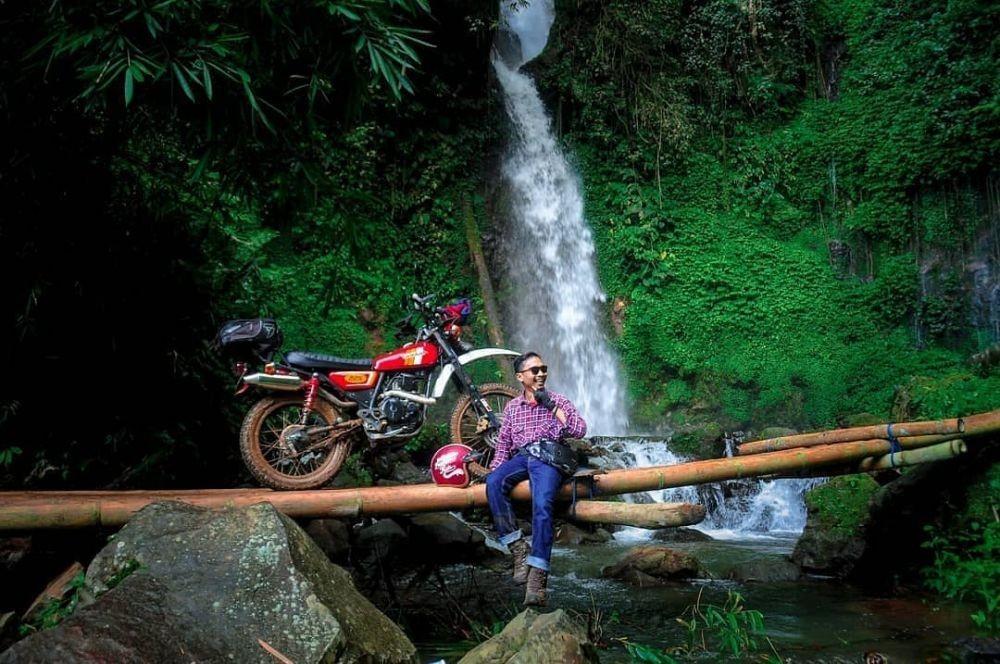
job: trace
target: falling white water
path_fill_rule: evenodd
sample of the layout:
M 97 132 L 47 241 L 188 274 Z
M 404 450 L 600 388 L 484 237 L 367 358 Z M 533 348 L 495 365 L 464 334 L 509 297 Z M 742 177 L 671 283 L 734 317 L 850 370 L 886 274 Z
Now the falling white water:
M 634 502 L 683 502 L 703 504 L 706 508 L 706 519 L 695 528 L 720 539 L 775 535 L 785 536 L 800 534 L 806 523 L 805 491 L 823 481 L 822 479 L 782 479 L 774 480 L 744 479 L 719 483 L 664 489 L 625 497 Z M 640 467 L 678 464 L 691 460 L 669 451 L 669 441 L 643 438 L 616 438 L 606 437 L 591 441 L 609 452 L 604 461 L 607 467 Z M 627 539 L 639 539 L 639 533 L 627 531 Z
M 500 57 L 494 56 L 493 62 L 511 125 L 510 145 L 501 171 L 508 193 L 508 220 L 503 235 L 506 268 L 507 318 L 514 347 L 539 352 L 550 369 L 550 387 L 565 394 L 574 402 L 587 422 L 590 434 L 622 434 L 628 424 L 619 363 L 610 349 L 602 329 L 602 306 L 606 299 L 597 279 L 592 234 L 586 223 L 579 181 L 562 153 L 534 82 L 525 74 L 508 66 Z M 519 33 L 521 46 L 537 47 L 537 38 L 524 32 Z M 551 10 L 551 2 L 534 1 L 528 7 L 529 12 L 538 5 Z M 546 21 L 551 25 L 551 15 L 539 10 L 535 15 Z M 511 29 L 518 29 L 518 23 L 510 21 Z

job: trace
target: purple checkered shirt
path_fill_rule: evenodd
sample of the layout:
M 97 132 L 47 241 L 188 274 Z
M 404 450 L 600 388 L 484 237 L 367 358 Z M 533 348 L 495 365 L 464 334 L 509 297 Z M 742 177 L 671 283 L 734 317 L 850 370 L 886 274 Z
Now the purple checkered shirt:
M 523 394 L 511 400 L 505 408 L 494 457 L 489 469 L 494 469 L 509 459 L 512 453 L 527 444 L 544 439 L 559 441 L 565 437 L 582 438 L 586 433 L 587 425 L 571 402 L 563 395 L 548 391 L 558 408 L 562 409 L 567 418 L 565 425 L 560 422 L 552 412 L 537 404 L 526 401 Z

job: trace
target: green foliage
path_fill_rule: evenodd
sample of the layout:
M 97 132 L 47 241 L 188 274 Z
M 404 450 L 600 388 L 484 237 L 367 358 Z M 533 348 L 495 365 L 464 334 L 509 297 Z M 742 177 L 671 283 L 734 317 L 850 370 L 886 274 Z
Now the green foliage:
M 991 378 L 972 375 L 964 358 L 986 342 L 969 333 L 969 280 L 960 278 L 968 255 L 987 256 L 976 238 L 985 236 L 989 195 L 981 176 L 997 156 L 1000 136 L 986 121 L 998 109 L 988 17 L 996 11 L 972 0 L 942 6 L 929 2 L 731 3 L 647 3 L 619 1 L 562 7 L 553 44 L 542 58 L 540 77 L 561 96 L 562 127 L 579 158 L 605 287 L 629 303 L 620 347 L 641 417 L 653 420 L 687 402 L 741 425 L 833 426 L 857 411 L 888 417 L 896 385 L 913 378 L 944 391 L 917 404 L 930 412 L 946 401 L 961 409 L 984 410 L 998 406 Z M 959 381 L 977 397 L 962 396 Z M 693 388 L 686 396 L 675 380 Z
M 870 476 L 862 474 L 832 478 L 827 482 L 808 491 L 806 495 L 806 503 L 810 510 L 810 518 L 825 530 L 840 537 L 851 537 L 858 534 L 868 519 L 870 500 L 879 487 Z
M 85 587 L 85 573 L 81 571 L 75 575 L 68 585 L 63 597 L 50 599 L 39 609 L 33 614 L 30 621 L 19 626 L 19 635 L 26 636 L 35 632 L 55 626 L 75 611 L 81 599 L 81 593 Z
M 1000 584 L 1000 518 L 996 515 L 1000 505 L 1000 464 L 994 463 L 982 480 L 971 485 L 968 490 L 969 501 L 963 513 L 957 516 L 960 527 L 942 531 L 931 524 L 925 527 L 928 537 L 922 546 L 933 552 L 933 563 L 923 570 L 925 586 L 947 598 L 968 601 L 976 608 L 969 615 L 973 623 L 984 632 L 993 635 L 1000 634 L 1000 595 L 996 592 Z
M 437 449 L 449 441 L 449 428 L 447 423 L 433 424 L 428 423 L 423 427 L 419 433 L 407 442 L 404 448 L 407 452 L 412 452 Z
M 717 652 L 734 656 L 745 656 L 762 649 L 765 643 L 773 652 L 773 646 L 767 637 L 762 612 L 745 608 L 741 594 L 728 590 L 726 602 L 721 606 L 710 604 L 702 604 L 700 593 L 696 602 L 688 608 L 678 621 L 687 631 L 688 642 L 684 652 L 689 655 L 700 652 Z
M 23 452 L 21 448 L 16 446 L 10 446 L 0 450 L 0 466 L 4 467 L 9 466 L 13 463 L 15 457 Z
M 667 651 L 658 650 L 649 646 L 622 640 L 632 662 L 644 662 L 650 664 L 675 664 L 681 661 L 701 660 L 708 654 L 747 661 L 782 662 L 781 658 L 766 634 L 763 614 L 759 611 L 747 609 L 740 593 L 728 591 L 726 601 L 720 606 L 701 602 L 701 592 L 695 603 L 689 606 L 677 620 L 686 630 L 687 644 Z M 760 652 L 766 648 L 769 652 Z
M 240 96 L 251 116 L 273 131 L 272 115 L 290 116 L 297 104 L 309 107 L 336 94 L 343 94 L 345 69 L 356 77 L 384 84 L 398 100 L 404 92 L 414 92 L 408 73 L 420 63 L 414 46 L 428 45 L 420 36 L 425 32 L 405 25 L 417 14 L 430 12 L 426 0 L 386 0 L 371 2 L 321 0 L 292 4 L 266 1 L 252 7 L 230 2 L 165 1 L 153 4 L 131 0 L 125 3 L 108 3 L 107 7 L 58 2 L 52 4 L 46 17 L 46 35 L 31 52 L 45 62 L 61 64 L 65 60 L 82 84 L 81 99 L 103 104 L 116 98 L 129 107 L 139 89 L 152 96 L 168 94 L 190 102 L 223 105 Z
M 666 652 L 659 650 L 647 645 L 626 641 L 623 643 L 632 662 L 639 662 L 651 664 L 677 664 L 679 660 Z

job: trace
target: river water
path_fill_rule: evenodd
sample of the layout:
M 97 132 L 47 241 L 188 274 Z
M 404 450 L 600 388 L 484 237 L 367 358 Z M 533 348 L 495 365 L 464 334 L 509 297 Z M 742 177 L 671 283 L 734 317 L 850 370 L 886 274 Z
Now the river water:
M 701 542 L 673 542 L 667 546 L 695 555 L 714 578 L 641 589 L 601 577 L 601 569 L 626 553 L 636 542 L 619 534 L 610 543 L 555 547 L 550 582 L 550 609 L 563 608 L 585 623 L 596 607 L 603 613 L 603 647 L 600 651 L 601 662 L 630 662 L 621 640 L 667 649 L 685 643 L 685 632 L 675 619 L 700 598 L 702 603 L 723 604 L 731 590 L 742 594 L 746 608 L 763 611 L 766 632 L 784 661 L 810 663 L 861 662 L 864 653 L 875 651 L 887 656 L 891 662 L 922 662 L 939 655 L 945 646 L 959 636 L 969 634 L 968 611 L 954 605 L 939 606 L 918 596 L 888 597 L 873 595 L 839 581 L 818 578 L 776 583 L 740 583 L 726 579 L 730 570 L 741 563 L 783 562 L 793 549 L 796 536 L 758 536 Z M 510 582 L 506 571 L 497 572 L 470 566 L 454 566 L 444 570 L 444 579 L 454 595 L 453 599 L 471 608 L 487 596 L 497 619 L 506 620 L 519 612 L 524 589 Z M 456 662 L 475 643 L 428 639 L 421 642 L 419 629 L 413 636 L 424 661 Z

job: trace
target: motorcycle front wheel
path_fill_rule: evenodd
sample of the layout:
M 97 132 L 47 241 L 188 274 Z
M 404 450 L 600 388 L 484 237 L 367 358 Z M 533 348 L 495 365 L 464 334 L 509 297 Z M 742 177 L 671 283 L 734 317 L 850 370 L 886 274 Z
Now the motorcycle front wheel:
M 469 395 L 465 394 L 457 401 L 450 420 L 450 428 L 451 442 L 466 445 L 483 454 L 479 461 L 470 463 L 469 469 L 473 476 L 480 478 L 488 474 L 495 450 L 497 431 L 486 432 L 482 430 L 482 424 Z M 502 423 L 504 409 L 509 401 L 518 396 L 520 391 L 509 385 L 498 383 L 485 383 L 478 388 L 480 394 Z
M 240 451 L 246 466 L 257 481 L 269 487 L 281 490 L 297 490 L 318 488 L 334 477 L 350 452 L 351 441 L 347 439 L 303 453 L 296 451 L 282 436 L 301 424 L 303 401 L 301 396 L 264 397 L 252 407 L 245 417 L 240 434 Z M 335 406 L 318 398 L 306 421 L 306 426 L 327 426 L 336 423 L 339 414 Z

